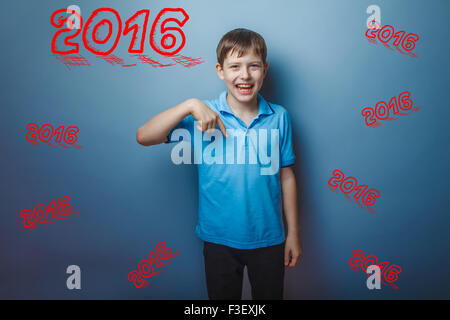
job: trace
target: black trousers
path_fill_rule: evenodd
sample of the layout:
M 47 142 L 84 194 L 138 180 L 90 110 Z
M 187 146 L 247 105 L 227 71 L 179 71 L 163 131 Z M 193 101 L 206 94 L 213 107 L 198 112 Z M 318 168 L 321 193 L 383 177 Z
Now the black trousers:
M 226 246 L 205 241 L 203 250 L 208 294 L 210 300 L 220 300 L 224 299 L 237 300 L 242 300 L 243 269 L 247 266 L 248 275 L 251 286 L 252 298 L 257 300 L 266 299 L 275 299 L 279 300 L 283 299 L 284 271 L 284 241 L 282 244 L 254 249 L 237 249 Z

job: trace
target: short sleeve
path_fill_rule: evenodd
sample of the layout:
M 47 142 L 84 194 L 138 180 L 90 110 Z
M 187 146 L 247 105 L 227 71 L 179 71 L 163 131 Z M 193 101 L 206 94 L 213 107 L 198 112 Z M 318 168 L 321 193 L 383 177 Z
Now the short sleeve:
M 294 151 L 293 141 L 292 128 L 291 120 L 288 112 L 284 112 L 282 118 L 283 118 L 281 146 L 281 162 L 280 166 L 283 167 L 289 166 L 294 164 L 296 157 Z
M 164 143 L 169 143 L 178 142 L 182 140 L 185 141 L 192 141 L 193 137 L 194 124 L 195 118 L 191 115 L 189 115 L 179 122 L 176 126 L 172 128 L 167 137 L 168 139 L 169 140 Z

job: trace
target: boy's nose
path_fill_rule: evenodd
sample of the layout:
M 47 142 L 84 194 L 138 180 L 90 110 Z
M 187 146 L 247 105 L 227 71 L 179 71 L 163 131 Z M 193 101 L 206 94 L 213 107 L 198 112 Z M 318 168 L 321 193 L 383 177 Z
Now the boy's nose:
M 244 67 L 242 70 L 241 77 L 244 79 L 248 79 L 249 77 L 249 73 Z

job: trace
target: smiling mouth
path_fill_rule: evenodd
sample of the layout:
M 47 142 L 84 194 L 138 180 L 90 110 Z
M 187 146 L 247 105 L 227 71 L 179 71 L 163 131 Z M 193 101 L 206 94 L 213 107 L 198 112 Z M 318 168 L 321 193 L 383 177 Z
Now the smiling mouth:
M 238 89 L 239 93 L 244 94 L 249 94 L 251 93 L 254 86 L 253 84 L 238 84 L 234 86 Z

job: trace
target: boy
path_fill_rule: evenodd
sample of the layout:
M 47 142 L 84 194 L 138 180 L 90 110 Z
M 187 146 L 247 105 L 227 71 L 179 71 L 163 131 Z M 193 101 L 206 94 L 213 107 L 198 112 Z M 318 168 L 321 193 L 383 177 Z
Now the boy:
M 266 102 L 259 92 L 268 68 L 266 60 L 267 51 L 264 39 L 258 33 L 245 29 L 235 29 L 224 35 L 218 45 L 216 70 L 220 79 L 225 81 L 227 89 L 215 100 L 188 99 L 180 104 L 156 115 L 137 130 L 137 142 L 145 146 L 179 141 L 180 136 L 175 131 L 191 134 L 183 134 L 183 143 L 192 142 L 191 135 L 215 132 L 216 155 L 223 152 L 222 139 L 227 142 L 235 138 L 230 132 L 244 132 L 242 143 L 237 146 L 237 151 L 244 155 L 257 146 L 248 134 L 259 132 L 259 154 L 265 148 L 267 131 L 271 132 L 270 146 L 271 156 L 279 155 L 280 163 L 272 173 L 261 174 L 262 161 L 256 164 L 217 161 L 213 164 L 197 160 L 199 176 L 199 209 L 196 233 L 204 242 L 203 249 L 207 287 L 209 299 L 241 299 L 243 270 L 246 265 L 254 299 L 283 299 L 284 267 L 293 267 L 297 265 L 302 253 L 299 236 L 296 190 L 296 182 L 292 167 L 295 161 L 290 118 L 284 107 Z M 286 240 L 283 228 L 282 215 L 283 208 L 288 226 Z M 234 159 L 234 143 L 233 150 L 226 148 L 227 155 Z M 200 139 L 201 149 L 205 139 Z M 194 148 L 197 152 L 199 146 L 195 144 Z

